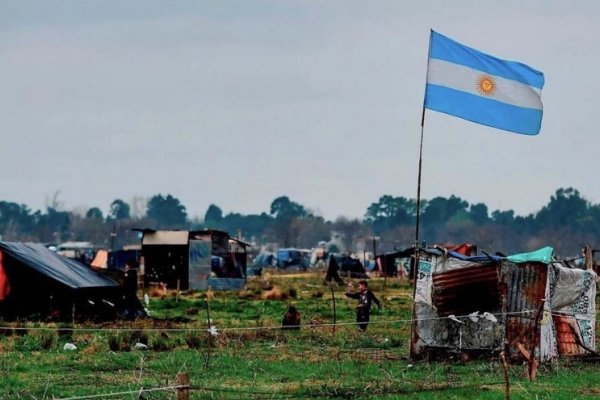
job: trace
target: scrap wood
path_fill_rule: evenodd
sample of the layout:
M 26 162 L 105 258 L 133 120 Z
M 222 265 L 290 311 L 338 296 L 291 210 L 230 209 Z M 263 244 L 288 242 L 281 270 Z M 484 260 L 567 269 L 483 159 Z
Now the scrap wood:
M 508 363 L 506 359 L 504 351 L 500 353 L 500 359 L 503 369 L 504 376 L 505 382 L 505 399 L 508 400 L 510 399 L 510 383 L 508 369 Z
M 529 380 L 535 380 L 537 375 L 537 368 L 539 365 L 539 363 L 531 353 L 520 343 L 517 343 L 517 347 L 528 363 L 528 367 L 526 371 L 527 372 L 527 376 Z

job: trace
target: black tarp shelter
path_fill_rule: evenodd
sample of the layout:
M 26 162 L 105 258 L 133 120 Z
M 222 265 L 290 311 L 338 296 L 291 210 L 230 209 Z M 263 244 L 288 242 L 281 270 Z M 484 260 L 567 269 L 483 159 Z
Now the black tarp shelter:
M 63 320 L 80 319 L 106 320 L 116 318 L 126 307 L 122 289 L 117 282 L 72 259 L 60 255 L 49 250 L 41 244 L 35 243 L 0 242 L 0 252 L 2 252 L 2 266 L 10 288 L 7 295 L 0 303 L 0 317 L 7 319 L 25 318 Z

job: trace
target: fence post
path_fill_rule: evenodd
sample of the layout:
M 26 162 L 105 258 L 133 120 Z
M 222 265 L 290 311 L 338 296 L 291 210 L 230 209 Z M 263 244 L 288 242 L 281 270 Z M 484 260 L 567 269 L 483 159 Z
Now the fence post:
M 505 355 L 504 351 L 500 353 L 500 358 L 502 365 L 504 374 L 505 384 L 505 399 L 508 400 L 510 399 L 510 385 L 508 369 L 508 364 Z
M 176 388 L 176 400 L 189 400 L 189 391 L 190 381 L 189 376 L 187 372 L 177 373 L 176 382 L 176 386 L 184 386 Z
M 208 326 L 207 335 L 207 353 L 205 361 L 205 367 L 208 368 L 209 366 L 211 346 L 211 336 L 212 326 L 210 314 L 210 286 L 207 291 L 206 297 L 206 301 L 207 309 L 206 308 L 207 316 L 207 322 Z
M 331 295 L 332 295 L 333 315 L 333 332 L 334 336 L 336 332 L 336 323 L 337 319 L 336 312 L 336 301 L 333 287 L 334 286 L 330 285 Z

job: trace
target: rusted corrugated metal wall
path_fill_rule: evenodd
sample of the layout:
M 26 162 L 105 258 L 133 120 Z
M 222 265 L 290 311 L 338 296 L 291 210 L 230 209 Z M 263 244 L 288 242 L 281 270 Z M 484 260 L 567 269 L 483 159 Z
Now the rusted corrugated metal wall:
M 556 354 L 549 307 L 545 300 L 548 296 L 548 266 L 542 263 L 534 262 L 516 264 L 506 261 L 502 268 L 502 280 L 505 284 L 506 290 L 506 338 L 510 357 L 515 360 L 524 358 L 518 348 L 519 343 L 527 350 L 544 361 Z
M 583 355 L 595 350 L 596 284 L 597 275 L 590 269 L 564 268 L 538 261 L 512 262 L 504 259 L 499 266 L 491 262 L 476 262 L 449 257 L 445 253 L 427 252 L 421 255 L 415 289 L 414 323 L 411 339 L 411 357 L 442 356 L 446 353 L 463 353 L 487 351 L 491 354 L 506 349 L 512 361 L 524 360 L 522 350 L 531 354 L 542 363 L 560 355 L 571 356 Z M 483 311 L 496 315 L 497 323 L 481 317 Z M 479 317 L 467 318 L 475 311 L 479 312 Z
M 477 263 L 445 256 L 443 252 L 423 252 L 420 256 L 415 292 L 414 316 L 418 320 L 412 325 L 411 348 L 411 356 L 417 358 L 429 357 L 434 358 L 441 357 L 449 353 L 482 354 L 502 351 L 504 340 L 504 322 L 498 287 L 498 268 L 495 264 L 488 262 Z M 497 318 L 466 317 L 466 315 L 476 311 L 492 313 Z M 445 318 L 453 314 L 457 319 Z

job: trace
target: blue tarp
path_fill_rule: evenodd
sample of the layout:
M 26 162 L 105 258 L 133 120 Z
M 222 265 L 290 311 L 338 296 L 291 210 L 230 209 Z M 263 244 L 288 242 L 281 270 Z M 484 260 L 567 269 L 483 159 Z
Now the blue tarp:
M 538 262 L 548 264 L 552 262 L 552 256 L 555 250 L 551 247 L 548 246 L 541 249 L 532 252 L 526 253 L 521 253 L 513 255 L 507 257 L 507 260 L 516 263 L 534 262 Z

